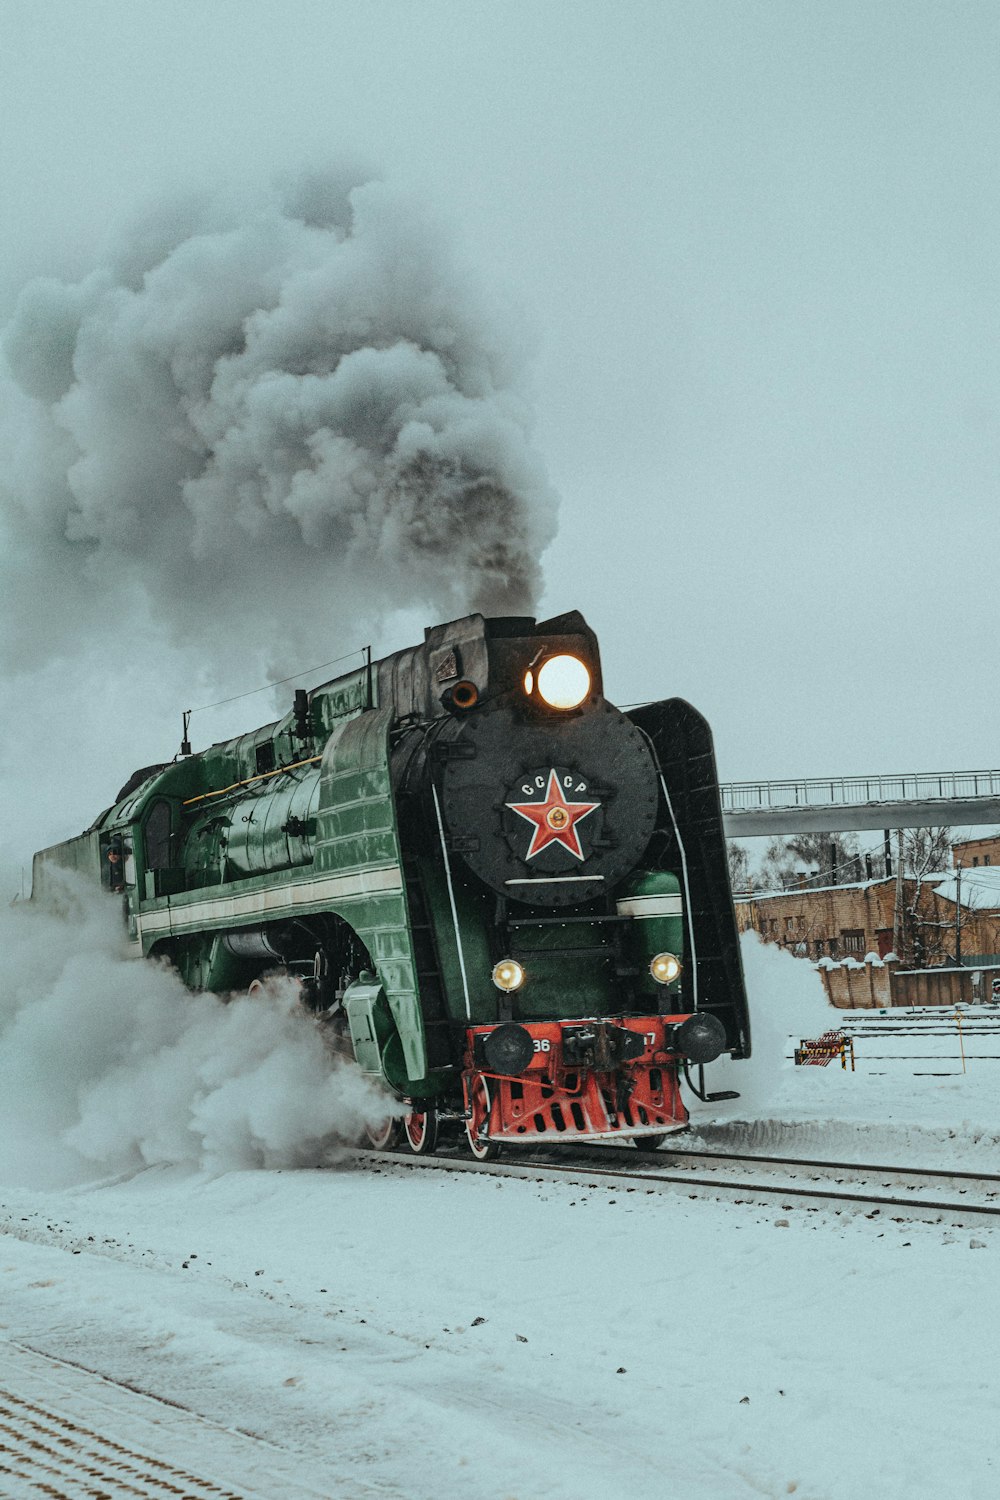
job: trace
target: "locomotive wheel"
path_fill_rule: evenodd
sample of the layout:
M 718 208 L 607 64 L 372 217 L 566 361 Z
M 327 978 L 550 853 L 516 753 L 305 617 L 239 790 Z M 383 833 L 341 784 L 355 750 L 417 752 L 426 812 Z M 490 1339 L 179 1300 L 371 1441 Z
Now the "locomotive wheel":
M 489 1092 L 486 1082 L 480 1075 L 476 1075 L 470 1087 L 469 1094 L 471 1117 L 466 1123 L 468 1144 L 472 1155 L 478 1161 L 493 1161 L 499 1156 L 501 1147 L 499 1142 L 479 1138 L 479 1129 L 483 1122 L 489 1118 L 491 1103 Z
M 656 1150 L 663 1144 L 667 1137 L 665 1133 L 633 1137 L 633 1141 L 636 1149 L 643 1152 L 652 1152 Z
M 391 1150 L 398 1144 L 401 1132 L 401 1121 L 397 1118 L 390 1118 L 384 1122 L 378 1125 L 365 1124 L 365 1135 L 373 1148 L 377 1150 Z
M 263 998 L 266 994 L 266 990 L 265 985 L 262 979 L 258 978 L 252 981 L 248 987 L 247 992 L 248 998 Z
M 432 1106 L 423 1111 L 413 1111 L 404 1117 L 402 1127 L 408 1147 L 412 1153 L 417 1155 L 432 1154 L 436 1148 L 438 1137 L 438 1118 L 436 1110 Z
M 284 968 L 274 968 L 251 981 L 246 992 L 248 998 L 258 999 L 271 997 L 271 985 L 278 980 L 291 980 L 300 996 L 303 988 L 301 977 Z

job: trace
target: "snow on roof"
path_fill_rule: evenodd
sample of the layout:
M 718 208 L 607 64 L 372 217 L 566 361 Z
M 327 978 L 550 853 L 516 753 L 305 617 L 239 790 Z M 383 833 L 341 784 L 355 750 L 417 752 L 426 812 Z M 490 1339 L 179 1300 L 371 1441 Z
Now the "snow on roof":
M 735 902 L 757 901 L 784 897 L 787 898 L 825 891 L 861 890 L 869 887 L 886 883 L 884 879 L 875 879 L 851 882 L 841 882 L 835 885 L 823 886 L 806 885 L 770 891 L 733 894 Z M 890 882 L 894 882 L 895 877 L 889 877 Z
M 805 885 L 767 891 L 733 892 L 734 903 L 793 897 L 833 891 L 863 890 L 876 886 L 895 883 L 896 879 L 894 875 L 886 877 L 876 877 L 871 880 L 846 881 L 824 886 Z M 949 896 L 947 888 L 949 881 L 954 887 L 956 871 L 927 872 L 919 877 L 924 885 L 933 884 L 938 892 L 954 901 L 954 893 Z M 965 898 L 966 881 L 973 881 L 982 875 L 993 876 L 995 881 L 1000 883 L 1000 866 L 970 869 L 962 868 L 962 888 L 963 906 L 967 904 Z M 915 879 L 914 875 L 908 874 L 904 877 L 908 885 L 913 886 Z M 996 904 L 1000 907 L 1000 884 L 997 884 L 998 898 Z M 990 902 L 974 904 L 989 906 Z
M 961 870 L 961 880 L 957 870 L 947 873 L 946 877 L 937 883 L 936 890 L 938 895 L 952 902 L 957 901 L 959 883 L 961 904 L 963 908 L 986 910 L 1000 908 L 1000 867 L 988 866 Z

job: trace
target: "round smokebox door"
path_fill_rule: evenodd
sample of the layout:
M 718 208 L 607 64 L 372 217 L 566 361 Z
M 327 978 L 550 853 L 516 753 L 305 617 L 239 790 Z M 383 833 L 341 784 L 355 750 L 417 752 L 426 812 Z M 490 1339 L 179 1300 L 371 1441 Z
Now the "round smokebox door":
M 599 897 L 632 870 L 642 857 L 654 829 L 658 804 L 658 787 L 650 753 L 640 734 L 623 715 L 606 704 L 566 719 L 530 716 L 506 702 L 478 711 L 462 724 L 461 738 L 471 747 L 469 755 L 447 760 L 443 775 L 443 810 L 451 846 L 483 882 L 509 899 L 547 906 L 576 905 Z

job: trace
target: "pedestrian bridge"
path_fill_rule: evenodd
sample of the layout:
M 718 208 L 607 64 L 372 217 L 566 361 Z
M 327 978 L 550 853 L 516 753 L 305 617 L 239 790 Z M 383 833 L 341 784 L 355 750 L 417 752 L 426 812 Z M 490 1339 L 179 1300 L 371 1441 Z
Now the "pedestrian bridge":
M 1000 823 L 1000 770 L 844 777 L 725 783 L 721 785 L 724 831 L 729 838 L 812 832 L 836 832 L 934 826 L 961 827 Z

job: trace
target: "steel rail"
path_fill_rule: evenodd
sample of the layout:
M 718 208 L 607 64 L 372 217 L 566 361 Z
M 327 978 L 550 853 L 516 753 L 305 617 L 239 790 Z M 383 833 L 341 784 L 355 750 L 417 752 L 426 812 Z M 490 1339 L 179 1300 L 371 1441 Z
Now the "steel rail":
M 520 1164 L 509 1161 L 482 1163 L 459 1157 L 410 1155 L 357 1148 L 352 1154 L 360 1164 L 373 1161 L 405 1168 L 426 1168 L 444 1171 L 469 1171 L 529 1180 L 572 1178 L 587 1186 L 602 1186 L 621 1191 L 656 1191 L 663 1188 L 698 1187 L 721 1193 L 759 1194 L 781 1200 L 809 1200 L 817 1206 L 824 1204 L 854 1204 L 877 1209 L 888 1208 L 972 1217 L 1000 1217 L 1000 1205 L 936 1201 L 932 1199 L 898 1198 L 868 1193 L 752 1181 L 730 1181 L 642 1169 L 624 1173 L 586 1164 L 535 1162 Z M 941 1172 L 939 1176 L 953 1176 L 957 1174 Z M 831 1165 L 827 1163 L 806 1163 L 810 1165 Z
M 730 1153 L 684 1147 L 676 1149 L 666 1146 L 658 1155 L 727 1161 L 756 1162 L 765 1164 L 846 1171 L 862 1174 L 883 1175 L 910 1175 L 926 1179 L 941 1178 L 966 1180 L 995 1185 L 1000 1191 L 1000 1173 L 986 1173 L 944 1168 L 914 1168 L 897 1164 L 891 1165 L 832 1161 L 823 1159 L 762 1155 L 754 1153 Z
M 654 1155 L 640 1156 L 632 1147 L 613 1143 L 597 1145 L 573 1148 L 573 1162 L 603 1170 L 603 1163 L 613 1161 L 620 1164 L 628 1175 L 647 1175 L 659 1160 L 689 1158 L 705 1161 L 733 1162 L 849 1172 L 859 1175 L 884 1175 L 913 1176 L 923 1179 L 957 1179 L 980 1183 L 987 1191 L 994 1187 L 1000 1192 L 1000 1173 L 980 1172 L 954 1168 L 913 1167 L 905 1165 L 839 1161 L 827 1159 L 765 1154 L 747 1151 L 731 1151 L 665 1144 Z M 536 1145 L 512 1148 L 522 1163 L 561 1166 L 567 1163 L 566 1149 L 559 1152 L 560 1159 L 552 1161 L 555 1148 Z

